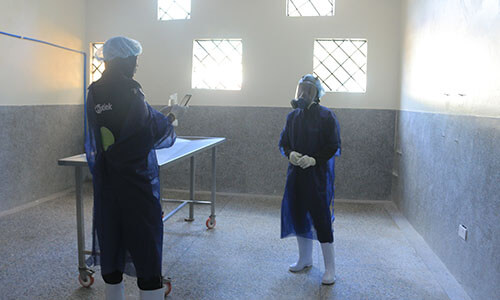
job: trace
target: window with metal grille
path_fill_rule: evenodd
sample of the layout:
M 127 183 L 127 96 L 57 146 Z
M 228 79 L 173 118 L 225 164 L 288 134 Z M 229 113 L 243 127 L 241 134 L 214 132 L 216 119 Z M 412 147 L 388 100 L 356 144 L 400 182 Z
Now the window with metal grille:
M 186 19 L 190 19 L 191 13 L 191 0 L 158 0 L 158 20 L 173 20 Z
M 333 16 L 335 12 L 335 0 L 287 0 L 287 16 L 297 17 L 306 16 Z
M 193 47 L 193 57 L 192 88 L 203 89 L 238 90 L 240 90 L 242 85 L 242 39 L 210 39 L 208 40 L 194 40 Z
M 91 73 L 91 81 L 93 82 L 98 80 L 102 75 L 105 69 L 105 66 L 104 61 L 100 61 L 96 59 L 95 55 L 98 50 L 102 47 L 103 47 L 104 43 L 92 43 L 92 52 Z
M 367 40 L 361 39 L 316 39 L 314 46 L 313 73 L 320 78 L 326 91 L 335 92 L 366 92 L 367 72 Z

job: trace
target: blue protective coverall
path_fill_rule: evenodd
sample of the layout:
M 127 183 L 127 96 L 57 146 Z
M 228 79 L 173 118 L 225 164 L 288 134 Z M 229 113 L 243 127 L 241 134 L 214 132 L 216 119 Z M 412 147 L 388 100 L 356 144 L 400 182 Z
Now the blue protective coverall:
M 299 236 L 311 239 L 317 239 L 322 243 L 333 243 L 332 224 L 334 218 L 333 209 L 335 169 L 335 157 L 340 155 L 341 144 L 339 124 L 335 114 L 330 110 L 314 102 L 309 109 L 297 108 L 288 114 L 286 124 L 281 134 L 279 145 L 281 153 L 287 157 L 294 151 L 312 157 L 316 160 L 316 165 L 305 169 L 290 163 L 288 167 L 287 178 L 281 211 L 281 238 L 292 236 Z
M 89 87 L 86 111 L 88 118 L 88 133 L 85 140 L 85 148 L 89 167 L 93 176 L 94 198 L 93 241 L 93 253 L 87 263 L 101 266 L 101 271 L 103 275 L 118 271 L 134 276 L 145 278 L 161 276 L 163 228 L 160 194 L 159 169 L 155 149 L 171 147 L 177 138 L 174 129 L 169 119 L 146 103 L 139 83 L 118 73 L 106 70 L 101 78 Z

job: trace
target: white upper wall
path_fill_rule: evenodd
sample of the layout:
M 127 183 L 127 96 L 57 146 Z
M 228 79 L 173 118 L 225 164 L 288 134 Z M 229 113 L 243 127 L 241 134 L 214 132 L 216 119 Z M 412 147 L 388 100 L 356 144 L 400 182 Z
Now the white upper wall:
M 322 103 L 331 107 L 354 108 L 395 109 L 399 108 L 400 84 L 400 50 L 401 0 L 336 0 L 335 17 L 316 17 L 296 18 L 286 17 L 286 0 L 210 0 L 192 0 L 191 20 L 157 21 L 157 0 L 87 0 L 87 42 L 102 42 L 113 36 L 124 35 L 139 40 L 145 49 L 139 60 L 139 67 L 136 79 L 142 84 L 149 102 L 155 104 L 164 104 L 171 93 L 193 93 L 192 105 L 241 106 L 278 106 L 287 107 L 294 96 L 297 82 L 302 75 L 313 72 L 313 43 L 315 38 L 366 38 L 368 42 L 368 77 L 367 92 L 363 94 L 327 93 Z M 193 39 L 201 38 L 243 38 L 243 88 L 239 91 L 191 90 L 192 52 Z
M 500 0 L 440 0 L 405 0 L 403 7 L 406 22 L 404 31 L 403 48 L 401 109 L 405 110 L 500 117 Z
M 0 56 L 0 105 L 36 105 L 59 104 L 83 104 L 83 56 L 45 45 L 0 35 L 0 48 L 3 52 Z M 84 49 L 85 25 L 85 5 L 84 0 L 1 0 L 0 5 L 0 31 L 2 31 L 55 43 L 63 46 L 80 50 Z

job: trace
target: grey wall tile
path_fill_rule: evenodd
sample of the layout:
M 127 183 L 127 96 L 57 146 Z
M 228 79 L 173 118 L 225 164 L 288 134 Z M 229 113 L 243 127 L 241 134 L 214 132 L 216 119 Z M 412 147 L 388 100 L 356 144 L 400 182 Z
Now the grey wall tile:
M 83 118 L 83 106 L 71 105 L 55 105 L 53 106 L 0 106 L 0 211 L 6 210 L 64 190 L 74 185 L 74 169 L 57 166 L 57 159 L 83 152 L 83 132 L 82 128 Z
M 240 107 L 196 107 L 191 107 L 177 130 L 179 135 L 211 136 L 222 136 L 227 138 L 227 142 L 221 147 L 218 153 L 218 191 L 230 192 L 279 195 L 283 193 L 286 177 L 287 160 L 280 155 L 277 144 L 280 134 L 290 109 L 286 108 Z M 393 160 L 395 111 L 379 110 L 334 109 L 340 121 L 343 150 L 342 155 L 337 161 L 336 198 L 386 200 L 390 198 L 391 188 L 391 173 Z M 166 186 L 170 188 L 184 188 L 188 186 L 188 164 L 184 163 L 161 174 L 166 180 Z M 201 155 L 197 161 L 197 189 L 210 190 L 210 155 Z
M 393 198 L 415 228 L 424 238 L 470 295 L 474 299 L 496 299 L 500 293 L 500 200 L 500 119 L 411 112 L 398 112 L 396 148 L 402 155 L 395 154 L 394 170 L 398 175 L 393 184 Z M 459 223 L 468 226 L 469 237 L 466 243 L 457 236 Z
M 73 168 L 57 166 L 57 159 L 83 152 L 82 106 L 0 106 L 0 169 L 0 211 L 27 203 L 73 186 Z M 179 135 L 211 136 L 224 136 L 228 141 L 218 149 L 218 191 L 227 192 L 281 195 L 285 185 L 287 162 L 280 154 L 277 145 L 289 108 L 237 107 L 192 107 L 177 130 Z M 341 125 L 343 153 L 337 162 L 336 198 L 348 199 L 376 199 L 385 200 L 390 197 L 395 111 L 335 109 Z M 166 182 L 164 186 L 170 188 L 186 189 L 189 185 L 189 161 L 183 161 L 162 172 L 162 179 Z M 197 156 L 197 190 L 210 190 L 210 153 Z

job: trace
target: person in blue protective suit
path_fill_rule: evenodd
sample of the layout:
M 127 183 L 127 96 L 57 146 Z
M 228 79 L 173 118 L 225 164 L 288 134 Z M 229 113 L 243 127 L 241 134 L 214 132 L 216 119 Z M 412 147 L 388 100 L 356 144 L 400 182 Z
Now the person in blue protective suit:
M 172 122 L 183 114 L 186 108 L 177 106 L 171 107 L 170 113 L 166 116 L 154 109 L 146 102 L 140 84 L 133 79 L 137 66 L 137 56 L 143 51 L 139 42 L 125 37 L 115 37 L 108 40 L 97 54 L 98 59 L 104 60 L 106 69 L 99 80 L 89 86 L 86 110 L 88 121 L 88 133 L 85 139 L 85 147 L 88 163 L 93 177 L 94 197 L 93 243 L 92 263 L 101 265 L 101 273 L 106 284 L 105 289 L 106 299 L 124 299 L 123 272 L 137 277 L 141 299 L 163 299 L 165 294 L 161 269 L 162 257 L 163 228 L 160 192 L 159 172 L 155 149 L 170 147 L 174 144 L 176 137 Z
M 294 109 L 287 117 L 286 124 L 281 134 L 279 145 L 282 154 L 288 158 L 289 162 L 286 184 L 281 211 L 281 238 L 297 236 L 299 255 L 299 260 L 288 268 L 292 272 L 297 272 L 312 266 L 312 255 L 313 239 L 318 239 L 321 245 L 325 266 L 325 272 L 322 279 L 322 284 L 334 284 L 335 278 L 334 241 L 332 226 L 334 218 L 333 209 L 335 168 L 335 156 L 340 155 L 341 144 L 338 121 L 335 114 L 327 108 L 319 105 L 320 99 L 325 93 L 320 80 L 312 75 L 306 75 L 299 80 L 295 99 L 290 103 Z

